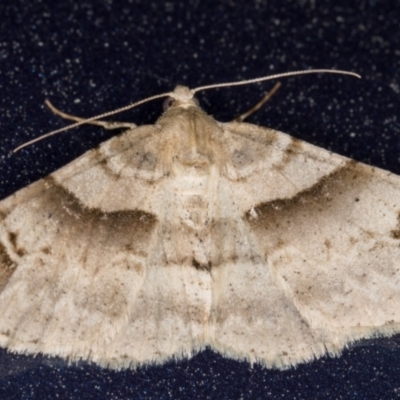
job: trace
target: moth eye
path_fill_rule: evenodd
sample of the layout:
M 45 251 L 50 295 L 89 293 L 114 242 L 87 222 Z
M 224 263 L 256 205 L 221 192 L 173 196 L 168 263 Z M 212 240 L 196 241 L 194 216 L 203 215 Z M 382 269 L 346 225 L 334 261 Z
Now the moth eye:
M 169 97 L 165 99 L 163 103 L 163 110 L 165 111 L 172 107 L 174 103 L 175 99 L 171 97 Z

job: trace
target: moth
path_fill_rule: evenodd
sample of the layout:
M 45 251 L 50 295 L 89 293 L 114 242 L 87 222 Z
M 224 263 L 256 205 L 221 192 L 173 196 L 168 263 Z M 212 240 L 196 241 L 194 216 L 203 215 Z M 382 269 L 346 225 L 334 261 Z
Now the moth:
M 105 367 L 119 369 L 189 357 L 207 347 L 229 357 L 282 369 L 329 354 L 338 356 L 343 348 L 356 340 L 379 335 L 388 336 L 400 331 L 400 176 L 354 161 L 271 129 L 240 122 L 220 123 L 205 113 L 194 98 L 194 90 L 179 86 L 169 94 L 166 111 L 153 125 L 137 126 L 131 124 L 125 132 L 103 143 L 57 171 L 0 201 L 0 345 L 13 352 L 59 356 L 71 361 L 88 360 Z M 79 122 L 107 123 L 76 118 Z

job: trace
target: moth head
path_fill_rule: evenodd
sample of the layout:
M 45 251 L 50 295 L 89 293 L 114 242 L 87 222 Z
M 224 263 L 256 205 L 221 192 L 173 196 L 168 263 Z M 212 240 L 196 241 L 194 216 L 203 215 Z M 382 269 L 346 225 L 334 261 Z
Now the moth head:
M 191 106 L 199 107 L 199 102 L 194 96 L 194 92 L 186 86 L 181 86 L 179 85 L 175 87 L 174 92 L 171 92 L 169 97 L 167 97 L 163 104 L 164 112 L 172 108 L 181 107 L 187 108 Z

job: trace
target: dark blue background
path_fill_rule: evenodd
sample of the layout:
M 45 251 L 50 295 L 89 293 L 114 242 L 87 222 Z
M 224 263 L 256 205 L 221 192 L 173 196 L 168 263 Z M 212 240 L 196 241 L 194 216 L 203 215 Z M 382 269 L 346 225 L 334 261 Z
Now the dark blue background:
M 65 124 L 46 109 L 43 99 L 48 98 L 62 110 L 83 116 L 91 116 L 173 88 L 178 83 L 195 86 L 255 77 L 285 71 L 312 68 L 337 68 L 351 70 L 362 74 L 363 80 L 329 75 L 297 77 L 285 80 L 277 95 L 248 121 L 274 128 L 341 154 L 400 174 L 400 67 L 400 1 L 288 0 L 255 1 L 217 0 L 155 1 L 129 0 L 102 1 L 2 0 L 0 7 L 0 69 L 1 105 L 0 194 L 2 198 L 53 171 L 115 133 L 87 126 L 38 143 L 10 157 L 10 151 L 17 145 Z M 328 357 L 285 371 L 270 370 L 224 358 L 208 350 L 191 359 L 133 371 L 113 372 L 83 363 L 69 367 L 63 360 L 0 353 L 0 399 L 102 398 L 113 399 L 133 398 L 137 399 L 202 398 L 229 399 L 285 398 L 388 399 L 400 397 L 400 351 L 396 338 L 367 341 L 353 347 L 336 360 Z M 221 121 L 228 121 L 254 104 L 273 84 L 268 83 L 210 91 L 198 94 L 204 109 Z M 160 113 L 162 101 L 156 101 L 114 118 L 143 124 L 154 122 Z

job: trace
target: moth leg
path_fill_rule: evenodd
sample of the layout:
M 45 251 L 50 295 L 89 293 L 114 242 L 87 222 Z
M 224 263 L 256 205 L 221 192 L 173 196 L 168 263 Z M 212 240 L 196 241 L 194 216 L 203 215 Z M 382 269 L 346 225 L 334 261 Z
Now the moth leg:
M 233 120 L 237 122 L 242 122 L 252 114 L 259 110 L 277 91 L 281 85 L 281 83 L 277 82 L 271 90 L 256 104 L 246 112 L 238 116 Z
M 132 129 L 138 126 L 135 123 L 106 121 L 101 121 L 95 120 L 97 121 L 92 121 L 86 123 L 88 124 L 97 125 L 109 130 L 121 128 L 127 128 Z M 46 104 L 54 114 L 61 116 L 62 118 L 78 122 L 85 121 L 86 119 L 71 115 L 63 112 L 59 110 L 48 100 L 45 101 Z

